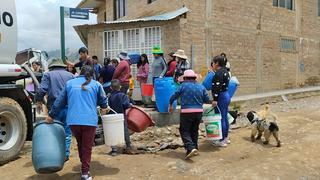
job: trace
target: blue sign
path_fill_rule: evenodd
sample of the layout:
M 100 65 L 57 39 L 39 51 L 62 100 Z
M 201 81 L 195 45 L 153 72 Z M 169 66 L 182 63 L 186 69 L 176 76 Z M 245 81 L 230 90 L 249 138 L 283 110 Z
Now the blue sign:
M 88 9 L 84 9 L 70 8 L 69 11 L 69 17 L 75 19 L 81 19 L 88 20 L 89 18 L 89 11 Z

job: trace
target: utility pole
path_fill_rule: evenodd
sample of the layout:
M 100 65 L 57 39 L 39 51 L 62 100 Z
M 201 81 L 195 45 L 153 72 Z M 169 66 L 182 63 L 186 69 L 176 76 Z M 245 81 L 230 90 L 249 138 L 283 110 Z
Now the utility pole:
M 62 6 L 60 6 L 60 39 L 61 43 L 60 41 L 61 45 L 61 57 L 62 61 L 66 64 L 65 53 L 65 30 L 64 15 L 64 7 Z

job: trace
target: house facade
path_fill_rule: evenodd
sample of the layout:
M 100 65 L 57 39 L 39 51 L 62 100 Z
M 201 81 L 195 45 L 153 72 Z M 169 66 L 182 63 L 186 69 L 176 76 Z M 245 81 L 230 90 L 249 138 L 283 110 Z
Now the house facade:
M 104 57 L 113 57 L 121 51 L 147 53 L 151 59 L 151 46 L 159 44 L 166 53 L 179 49 L 184 49 L 192 64 L 193 69 L 198 73 L 205 75 L 210 64 L 212 57 L 222 52 L 226 53 L 231 64 L 232 75 L 236 75 L 241 84 L 237 94 L 246 94 L 291 88 L 296 88 L 302 86 L 318 85 L 320 81 L 320 0 L 191 0 L 84 0 L 77 7 L 82 8 L 91 8 L 97 15 L 97 24 L 76 26 L 75 29 L 92 54 L 98 55 L 100 59 Z

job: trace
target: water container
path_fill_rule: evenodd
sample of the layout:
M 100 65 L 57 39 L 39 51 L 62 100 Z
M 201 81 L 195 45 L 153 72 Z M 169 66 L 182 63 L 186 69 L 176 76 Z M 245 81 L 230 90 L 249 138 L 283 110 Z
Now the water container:
M 168 112 L 170 97 L 175 93 L 176 89 L 175 83 L 173 78 L 171 77 L 167 77 L 165 78 L 159 78 L 155 80 L 155 86 L 154 84 L 155 92 L 156 104 L 159 112 L 162 113 L 168 113 Z M 177 103 L 176 100 L 173 104 L 173 108 L 175 111 Z
M 142 96 L 151 97 L 153 96 L 153 92 L 154 90 L 153 84 L 144 84 L 143 82 L 141 89 L 142 87 Z
M 54 173 L 61 170 L 63 168 L 64 164 L 66 150 L 65 145 L 65 132 L 63 127 L 63 123 L 56 121 L 52 124 L 48 124 L 43 121 L 36 124 L 33 135 L 32 146 L 32 160 L 35 171 L 40 174 L 45 174 Z
M 134 132 L 141 132 L 148 128 L 149 127 L 154 125 L 154 123 L 151 118 L 149 114 L 148 114 L 143 110 L 139 108 L 134 106 L 127 110 L 128 126 L 129 129 Z
M 232 98 L 236 91 L 239 84 L 239 82 L 235 76 L 231 77 L 228 88 L 228 92 L 231 99 Z
M 130 62 L 133 64 L 137 64 L 140 60 L 140 54 L 136 52 L 130 52 L 128 55 L 130 59 Z
M 221 120 L 222 118 L 221 113 L 216 113 L 215 113 L 214 109 L 216 108 L 209 108 L 204 111 L 202 119 L 205 126 L 206 141 L 207 140 L 218 140 L 222 139 L 222 129 Z M 218 111 L 220 112 L 220 110 Z
M 202 84 L 207 90 L 211 90 L 212 88 L 212 83 L 215 73 L 213 71 L 209 71 L 207 75 Z
M 105 144 L 108 146 L 115 146 L 122 145 L 125 143 L 124 132 L 124 114 L 112 114 L 108 115 L 105 115 L 101 117 L 102 119 L 103 128 Z

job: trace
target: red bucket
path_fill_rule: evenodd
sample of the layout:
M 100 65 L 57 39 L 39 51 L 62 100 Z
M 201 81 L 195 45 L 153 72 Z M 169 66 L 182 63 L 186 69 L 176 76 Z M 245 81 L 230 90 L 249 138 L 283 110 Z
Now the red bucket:
M 142 88 L 141 86 L 142 90 L 142 96 L 146 96 L 151 97 L 153 96 L 153 88 L 154 90 L 153 84 L 142 84 Z
M 137 107 L 133 107 L 129 109 L 128 109 L 126 113 L 127 113 L 128 127 L 131 131 L 136 132 L 141 132 L 148 128 L 149 127 L 154 125 L 154 123 L 151 118 L 149 114 L 148 114 L 143 110 Z

